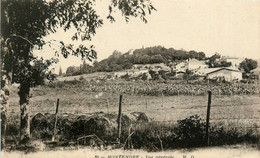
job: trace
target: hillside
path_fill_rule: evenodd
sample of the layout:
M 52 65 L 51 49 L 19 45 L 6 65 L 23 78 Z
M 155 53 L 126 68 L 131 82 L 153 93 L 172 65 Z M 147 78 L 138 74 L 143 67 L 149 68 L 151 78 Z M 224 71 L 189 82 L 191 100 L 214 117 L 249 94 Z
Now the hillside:
M 181 60 L 185 60 L 191 58 L 195 58 L 199 60 L 204 59 L 206 55 L 202 52 L 190 51 L 180 50 L 176 50 L 172 48 L 167 49 L 161 46 L 156 46 L 154 47 L 149 47 L 145 48 L 137 49 L 133 51 L 129 51 L 123 54 L 117 51 L 114 51 L 113 54 L 106 59 L 94 64 L 94 69 L 95 67 L 97 71 L 119 71 L 123 69 L 127 69 L 132 67 L 133 64 L 146 64 L 163 63 L 167 64 L 171 61 Z
M 133 68 L 133 64 L 157 64 L 162 63 L 170 67 L 174 67 L 182 62 L 186 62 L 189 59 L 196 59 L 196 61 L 200 61 L 208 65 L 209 68 L 224 67 L 228 67 L 232 66 L 238 68 L 239 68 L 241 62 L 245 60 L 245 58 L 222 56 L 218 53 L 217 53 L 207 58 L 204 52 L 190 51 L 181 50 L 177 50 L 173 48 L 168 49 L 162 46 L 153 46 L 155 47 L 150 47 L 132 50 L 125 53 L 120 52 L 115 50 L 112 55 L 105 59 L 99 62 L 95 61 L 92 66 L 87 64 L 84 60 L 83 64 L 79 67 L 69 66 L 66 72 L 66 76 L 72 76 L 84 74 L 89 74 L 95 72 L 116 72 L 124 70 Z M 257 61 L 259 64 L 259 61 L 250 59 L 250 63 L 255 65 L 250 69 L 257 67 Z M 243 69 L 246 68 L 244 64 Z M 252 63 L 251 62 L 256 62 Z
M 134 64 L 146 64 L 163 63 L 167 65 L 172 61 L 185 60 L 189 59 L 190 58 L 194 58 L 200 60 L 204 59 L 206 58 L 205 53 L 201 52 L 192 51 L 178 50 L 173 49 L 175 48 L 170 48 L 168 49 L 164 47 L 160 46 L 156 46 L 154 47 L 150 47 L 133 50 L 129 51 L 125 53 L 124 54 L 118 51 L 114 51 L 112 55 L 105 59 L 99 62 L 95 61 L 92 66 L 82 63 L 84 64 L 80 67 L 76 68 L 77 67 L 69 67 L 67 70 L 66 75 L 70 76 L 71 75 L 77 75 L 86 73 L 99 72 L 105 72 L 120 71 L 126 69 L 131 69 Z

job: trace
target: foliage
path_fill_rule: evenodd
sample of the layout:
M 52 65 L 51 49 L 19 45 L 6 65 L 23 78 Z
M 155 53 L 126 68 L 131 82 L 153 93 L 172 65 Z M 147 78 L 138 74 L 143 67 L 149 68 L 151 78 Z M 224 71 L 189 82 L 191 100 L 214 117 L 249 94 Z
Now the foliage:
M 82 76 L 80 76 L 79 80 L 82 81 L 84 81 L 86 79 Z
M 50 33 L 54 33 L 58 28 L 62 27 L 64 31 L 74 28 L 77 30 L 72 37 L 73 40 L 91 40 L 92 36 L 96 34 L 96 28 L 103 26 L 103 21 L 93 8 L 95 4 L 95 0 L 87 0 L 89 1 L 81 0 L 76 1 L 70 0 L 64 0 L 60 1 L 56 0 L 49 1 L 41 0 L 42 1 L 34 0 L 31 1 L 27 0 L 17 1 L 19 0 L 9 1 L 5 0 L 2 1 L 1 18 L 2 19 L 1 26 L 2 31 L 1 34 L 1 39 L 4 43 L 3 47 L 7 47 L 12 59 L 4 60 L 9 63 L 8 67 L 12 69 L 13 73 L 18 75 L 14 76 L 17 78 L 29 79 L 33 78 L 30 74 L 31 61 L 35 60 L 31 52 L 34 47 L 42 48 L 44 45 L 49 44 L 54 41 L 43 41 L 43 37 Z M 146 11 L 150 12 L 155 9 L 149 1 L 135 1 L 133 4 L 126 1 L 120 1 L 114 0 L 109 7 L 110 14 L 107 18 L 113 21 L 115 20 L 112 15 L 114 9 L 118 8 L 126 19 L 128 22 L 129 16 L 140 17 L 144 22 L 148 21 L 145 19 Z M 62 41 L 55 41 L 60 43 L 61 53 L 65 58 L 70 54 L 91 60 L 96 58 L 96 53 L 92 45 L 88 48 L 82 45 L 76 48 L 71 44 L 66 44 Z M 13 82 L 21 82 L 19 81 L 14 78 Z M 20 74 L 16 73 L 23 69 Z M 58 50 L 55 54 L 59 54 Z
M 207 64 L 209 65 L 209 68 L 222 67 L 229 67 L 233 64 L 230 62 L 228 62 L 224 60 L 221 60 L 221 55 L 219 53 L 215 53 L 215 54 L 208 58 Z
M 202 60 L 205 59 L 205 53 L 203 52 L 199 52 L 193 51 L 193 50 L 188 52 L 182 49 L 180 50 L 175 50 L 172 48 L 170 48 L 169 51 L 173 54 L 172 59 L 172 60 L 176 61 L 174 60 L 186 60 L 190 58 L 194 58 L 198 60 Z
M 79 75 L 81 74 L 80 71 L 79 67 L 71 66 L 69 66 L 66 71 L 66 76 L 70 76 Z
M 63 72 L 62 74 L 62 70 L 60 66 L 59 72 L 59 76 L 62 76 Z
M 80 74 L 88 74 L 93 72 L 93 67 L 86 63 L 86 59 L 85 61 L 84 59 L 83 64 L 80 65 Z
M 133 147 L 136 149 L 145 149 L 151 151 L 161 151 L 160 139 L 162 142 L 164 150 L 165 149 L 187 148 L 200 147 L 206 146 L 205 131 L 205 122 L 202 122 L 199 115 L 193 115 L 180 121 L 176 124 L 170 124 L 170 125 L 157 122 L 152 122 L 141 128 L 137 128 L 131 138 L 133 143 Z M 253 134 L 253 130 L 249 130 L 244 132 L 236 128 L 233 128 L 216 125 L 212 125 L 209 130 L 210 138 L 210 146 L 234 145 L 232 144 L 246 143 L 257 144 L 259 139 L 259 135 Z
M 34 0 L 27 0 L 17 1 L 19 0 L 9 1 L 6 0 L 2 1 L 1 18 L 2 19 L 1 26 L 2 30 L 1 35 L 1 39 L 4 44 L 3 46 L 7 48 L 10 54 L 9 58 L 4 61 L 10 63 L 6 69 L 10 68 L 13 73 L 13 82 L 19 83 L 23 80 L 33 79 L 34 75 L 31 73 L 34 66 L 32 63 L 36 61 L 31 52 L 34 47 L 42 48 L 44 45 L 49 44 L 54 41 L 43 41 L 43 37 L 50 33 L 54 33 L 58 28 L 62 27 L 64 31 L 74 28 L 77 30 L 72 37 L 73 40 L 91 40 L 92 36 L 96 34 L 96 28 L 103 26 L 103 21 L 93 8 L 95 4 L 95 0 L 87 0 L 89 1 L 81 0 L 76 1 L 70 0 L 61 0 L 63 1 L 55 0 L 50 1 L 40 0 L 42 1 Z M 120 1 L 114 0 L 109 7 L 110 14 L 107 18 L 113 21 L 115 20 L 112 15 L 114 9 L 118 8 L 126 19 L 127 22 L 130 16 L 139 17 L 145 22 L 148 20 L 145 19 L 146 11 L 150 12 L 155 9 L 149 1 L 135 1 L 133 4 L 126 1 Z M 96 58 L 96 53 L 92 45 L 88 48 L 82 45 L 76 48 L 71 44 L 66 44 L 62 41 L 55 41 L 60 43 L 61 53 L 65 58 L 71 55 L 80 56 L 89 60 Z M 53 61 L 47 61 L 46 70 L 51 62 Z M 59 55 L 59 52 L 55 53 Z
M 186 80 L 187 84 L 191 78 L 192 79 L 193 72 L 187 69 L 186 70 L 183 76 L 183 79 Z
M 2 57 L 5 64 L 4 70 L 12 73 L 11 79 L 13 83 L 21 83 L 25 81 L 32 86 L 39 84 L 42 84 L 43 80 L 50 72 L 48 68 L 51 64 L 57 62 L 57 61 L 53 59 L 49 60 L 38 59 L 32 55 L 32 50 L 36 44 L 37 45 L 40 46 L 42 42 L 41 38 L 47 34 L 46 25 L 46 21 L 50 16 L 47 5 L 44 1 L 2 1 L 1 18 L 2 19 L 1 26 L 2 29 L 1 34 L 1 43 L 2 50 L 5 50 Z
M 197 147 L 203 145 L 204 141 L 205 129 L 205 124 L 201 122 L 201 117 L 200 119 L 199 115 L 193 115 L 183 120 L 178 121 L 178 124 L 176 132 L 177 137 L 180 142 L 182 142 L 182 145 L 185 147 L 191 147 L 195 146 Z
M 62 55 L 66 58 L 70 55 L 79 56 L 83 59 L 87 59 L 91 61 L 96 58 L 96 52 L 93 45 L 85 46 L 81 44 L 77 47 L 72 44 L 66 44 L 62 41 L 50 40 L 52 41 L 44 41 L 42 38 L 49 34 L 55 33 L 57 29 L 62 28 L 65 32 L 71 29 L 76 30 L 74 34 L 71 38 L 73 40 L 79 40 L 83 41 L 87 40 L 91 40 L 96 33 L 96 29 L 103 25 L 103 21 L 93 7 L 95 4 L 95 0 L 53 0 L 49 1 L 45 0 L 15 0 L 11 1 L 7 0 L 2 0 L 1 5 L 1 51 L 3 51 L 2 62 L 5 63 L 3 68 L 6 74 L 12 73 L 11 82 L 20 84 L 19 88 L 19 92 L 21 111 L 21 122 L 20 126 L 21 142 L 25 139 L 27 143 L 30 138 L 29 119 L 28 109 L 30 92 L 30 87 L 45 83 L 44 82 L 44 78 L 53 79 L 49 66 L 57 61 L 53 59 L 49 60 L 37 59 L 32 52 L 36 48 L 41 49 L 46 45 L 52 45 L 54 41 L 60 45 L 60 51 L 55 52 L 56 55 Z M 121 12 L 128 22 L 129 16 L 140 17 L 144 22 L 148 22 L 145 17 L 147 11 L 151 15 L 151 11 L 155 9 L 149 0 L 138 0 L 133 3 L 126 1 L 121 1 L 113 0 L 109 6 L 109 15 L 107 18 L 113 21 L 115 20 L 112 15 L 114 9 L 118 8 Z
M 199 52 L 191 51 L 190 52 L 183 50 L 175 50 L 172 48 L 167 49 L 161 46 L 157 46 L 153 47 L 149 47 L 140 49 L 137 49 L 133 51 L 129 51 L 123 54 L 120 52 L 115 50 L 112 55 L 105 59 L 99 62 L 95 61 L 92 67 L 87 68 L 93 70 L 90 72 L 105 72 L 120 71 L 126 69 L 131 69 L 134 64 L 146 64 L 163 63 L 167 64 L 171 61 L 181 60 L 185 60 L 191 58 L 195 58 L 199 60 L 201 60 L 205 58 L 205 54 L 203 52 Z
M 149 70 L 149 74 L 150 74 L 152 79 L 155 80 L 159 80 L 160 78 L 160 77 L 159 73 L 155 72 L 157 71 Z
M 144 74 L 141 74 L 141 79 L 143 80 L 147 80 L 148 79 L 148 75 L 146 73 L 142 73 Z
M 257 61 L 254 61 L 256 60 L 246 58 L 245 60 L 241 62 L 239 68 L 240 66 L 240 69 L 244 70 L 245 73 L 251 73 L 249 72 L 257 67 Z
M 260 94 L 260 86 L 256 86 L 255 84 L 233 83 L 227 83 L 207 84 L 189 83 L 185 83 L 185 81 L 181 83 L 174 83 L 173 81 L 169 81 L 165 83 L 151 80 L 152 81 L 146 81 L 144 86 L 144 82 L 138 81 L 140 82 L 126 82 L 123 84 L 117 84 L 114 82 L 110 82 L 96 83 L 94 82 L 88 87 L 85 90 L 100 92 L 104 92 L 130 94 L 150 96 L 159 96 L 163 93 L 164 96 L 188 95 L 196 95 L 194 96 L 206 95 L 208 90 L 212 90 L 212 94 L 221 95 L 241 95 L 256 94 Z M 129 78 L 129 76 L 124 76 L 124 78 Z M 159 75 L 154 75 L 157 76 Z
M 221 62 L 217 65 L 215 66 L 218 67 L 229 67 L 233 64 L 231 62 L 223 61 L 219 61 Z
M 215 66 L 219 60 L 221 56 L 219 55 L 221 54 L 216 53 L 210 57 L 209 57 L 208 61 L 209 60 L 207 64 L 208 64 L 210 68 L 216 67 Z

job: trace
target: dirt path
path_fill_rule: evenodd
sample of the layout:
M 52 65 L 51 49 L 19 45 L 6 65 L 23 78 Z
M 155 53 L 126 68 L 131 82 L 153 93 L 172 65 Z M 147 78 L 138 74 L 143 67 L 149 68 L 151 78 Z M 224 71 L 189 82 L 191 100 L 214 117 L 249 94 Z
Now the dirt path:
M 35 153 L 26 154 L 17 152 L 1 152 L 1 157 L 4 158 L 49 158 L 53 157 L 58 158 L 138 158 L 194 158 L 260 158 L 260 150 L 255 148 L 240 146 L 232 147 L 227 147 L 205 148 L 196 149 L 192 150 L 175 150 L 160 152 L 148 152 L 140 150 L 127 151 L 123 150 L 109 150 L 105 151 L 95 150 L 87 148 L 77 150 L 72 148 L 71 149 L 67 148 L 60 149 L 57 151 L 42 151 Z

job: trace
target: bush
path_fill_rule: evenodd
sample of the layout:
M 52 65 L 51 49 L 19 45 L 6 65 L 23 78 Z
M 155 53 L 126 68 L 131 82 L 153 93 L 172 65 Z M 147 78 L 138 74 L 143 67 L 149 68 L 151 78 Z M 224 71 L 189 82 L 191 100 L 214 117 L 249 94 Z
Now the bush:
M 259 140 L 259 135 L 254 134 L 253 130 L 251 129 L 247 130 L 249 129 L 244 130 L 244 131 L 240 129 L 232 127 L 228 127 L 224 128 L 223 126 L 219 126 L 215 125 L 210 128 L 209 137 L 210 135 L 210 145 L 214 146 L 225 145 L 229 145 L 243 143 L 250 143 L 257 144 Z
M 136 149 L 146 149 L 150 151 L 157 151 L 161 150 L 160 139 L 162 142 L 164 149 L 189 148 L 206 146 L 206 138 L 205 136 L 206 132 L 205 127 L 205 122 L 202 122 L 199 115 L 193 115 L 185 119 L 178 121 L 178 123 L 174 125 L 164 125 L 166 124 L 152 122 L 141 128 L 135 129 L 135 133 L 132 136 L 133 147 Z M 217 125 L 213 125 L 215 126 L 210 127 L 209 131 L 210 141 L 210 146 L 232 145 L 233 144 L 246 143 L 255 144 L 259 143 L 259 135 L 253 134 L 253 130 L 240 131 L 236 128 L 225 127 Z
M 178 123 L 167 124 L 160 122 L 149 122 L 148 117 L 143 113 L 136 112 L 122 116 L 122 125 L 121 142 L 125 142 L 129 135 L 129 133 L 133 133 L 129 140 L 130 144 L 129 148 L 141 149 L 145 149 L 149 151 L 157 151 L 161 150 L 161 142 L 164 149 L 189 148 L 206 146 L 206 137 L 205 122 L 202 121 L 199 115 L 193 115 L 177 122 Z M 73 141 L 79 137 L 89 135 L 95 134 L 104 142 L 108 142 L 108 144 L 116 140 L 117 136 L 117 114 L 108 114 L 101 113 L 91 116 L 84 115 L 79 116 L 71 114 L 58 115 L 57 120 L 57 136 L 59 136 L 59 140 Z M 210 146 L 232 145 L 241 143 L 258 144 L 259 148 L 259 140 L 260 136 L 257 127 L 249 130 L 247 129 L 236 128 L 231 125 L 227 127 L 220 124 L 216 125 L 212 124 L 209 130 L 210 142 Z M 37 113 L 32 119 L 31 124 L 32 139 L 37 139 L 50 140 L 53 133 L 53 128 L 55 115 L 46 113 L 46 114 Z M 7 129 L 6 142 L 10 144 L 17 142 L 19 133 L 19 125 L 13 121 L 7 124 Z M 131 123 L 132 124 L 131 128 L 129 128 Z
M 204 134 L 205 136 L 205 123 L 202 123 L 200 118 L 199 115 L 192 115 L 190 117 L 180 121 L 178 121 L 178 124 L 176 132 L 177 137 L 180 142 L 180 145 L 182 145 L 182 147 L 196 147 L 203 146 L 205 141 Z
M 86 79 L 82 76 L 80 76 L 79 79 L 80 81 L 84 81 Z
M 144 72 L 141 76 L 142 81 L 143 80 L 147 80 L 148 78 L 147 74 L 145 73 Z
M 149 70 L 149 74 L 150 74 L 152 79 L 155 80 L 159 80 L 160 79 L 160 75 L 155 71 L 151 70 Z
M 158 73 L 164 80 L 168 80 L 169 78 L 169 77 L 164 70 L 160 70 Z

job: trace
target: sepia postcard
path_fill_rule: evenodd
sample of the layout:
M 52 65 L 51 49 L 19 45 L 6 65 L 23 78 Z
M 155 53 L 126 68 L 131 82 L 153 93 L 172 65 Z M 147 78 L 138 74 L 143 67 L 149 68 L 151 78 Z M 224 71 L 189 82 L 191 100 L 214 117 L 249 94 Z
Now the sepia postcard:
M 48 157 L 65 158 L 205 158 L 260 158 L 260 0 L 66 0 L 1 0 L 1 142 L 1 158 L 44 158 Z

